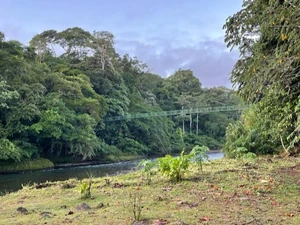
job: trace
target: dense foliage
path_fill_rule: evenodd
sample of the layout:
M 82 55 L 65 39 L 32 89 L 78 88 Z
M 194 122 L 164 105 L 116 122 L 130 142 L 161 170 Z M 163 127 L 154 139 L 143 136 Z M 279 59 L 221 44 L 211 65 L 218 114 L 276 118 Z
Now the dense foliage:
M 300 99 L 299 95 L 300 83 L 300 0 L 245 0 L 241 11 L 228 18 L 224 27 L 226 30 L 226 35 L 225 40 L 229 47 L 238 47 L 240 52 L 240 57 L 233 70 L 231 78 L 232 82 L 236 84 L 238 89 L 238 93 L 249 103 L 254 103 L 253 107 L 244 114 L 241 121 L 228 127 L 225 149 L 228 155 L 232 156 L 232 152 L 236 151 L 237 148 L 245 148 L 247 152 L 260 153 L 272 153 L 277 151 L 283 149 L 285 153 L 290 154 L 299 151 L 300 137 Z
M 166 79 L 148 72 L 146 65 L 128 55 L 120 56 L 116 53 L 114 46 L 114 37 L 111 33 L 102 31 L 95 31 L 91 33 L 75 26 L 62 31 L 50 30 L 45 31 L 33 37 L 28 47 L 15 40 L 6 40 L 4 34 L 0 33 L 0 161 L 21 161 L 27 158 L 37 158 L 41 156 L 53 160 L 60 160 L 65 157 L 72 160 L 93 159 L 106 160 L 113 157 L 135 155 L 160 155 L 173 152 L 180 152 L 183 146 L 190 148 L 196 144 L 206 145 L 212 149 L 220 148 L 223 142 L 227 125 L 238 118 L 238 112 L 217 113 L 202 115 L 183 115 L 171 117 L 156 117 L 124 121 L 104 122 L 103 118 L 113 116 L 167 110 L 237 104 L 238 100 L 233 91 L 223 87 L 203 88 L 200 81 L 196 78 L 191 70 L 179 70 Z

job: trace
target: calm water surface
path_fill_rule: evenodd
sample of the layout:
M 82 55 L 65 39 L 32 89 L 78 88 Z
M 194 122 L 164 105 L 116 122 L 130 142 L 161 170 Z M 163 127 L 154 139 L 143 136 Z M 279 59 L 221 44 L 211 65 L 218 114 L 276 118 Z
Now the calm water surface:
M 22 188 L 22 184 L 28 184 L 39 183 L 47 181 L 59 181 L 66 180 L 72 178 L 82 179 L 88 177 L 87 173 L 92 173 L 94 177 L 101 177 L 109 175 L 110 176 L 115 175 L 129 171 L 135 168 L 140 160 L 134 160 L 132 161 L 116 163 L 87 166 L 83 166 L 70 168 L 55 169 L 42 171 L 29 172 L 16 174 L 0 175 L 0 192 L 9 191 L 16 191 Z M 223 153 L 217 152 L 215 153 L 209 153 L 209 160 L 223 158 Z

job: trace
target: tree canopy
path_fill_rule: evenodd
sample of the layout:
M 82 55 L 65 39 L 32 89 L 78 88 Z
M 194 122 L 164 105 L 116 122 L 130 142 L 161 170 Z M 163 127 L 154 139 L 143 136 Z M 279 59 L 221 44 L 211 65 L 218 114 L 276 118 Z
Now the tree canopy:
M 48 30 L 34 36 L 27 47 L 16 40 L 5 40 L 5 34 L 0 34 L 0 161 L 20 161 L 26 158 L 32 158 L 42 156 L 54 160 L 70 157 L 74 160 L 90 159 L 107 160 L 116 156 L 129 155 L 159 155 L 172 152 L 179 152 L 183 146 L 182 140 L 186 143 L 186 147 L 190 148 L 196 144 L 205 144 L 212 148 L 220 148 L 224 141 L 225 127 L 237 118 L 237 113 L 217 113 L 209 115 L 199 115 L 168 117 L 154 117 L 128 121 L 104 122 L 103 118 L 111 116 L 125 115 L 133 113 L 153 112 L 186 108 L 216 106 L 220 103 L 233 105 L 239 102 L 234 91 L 224 88 L 203 88 L 200 81 L 191 70 L 178 70 L 168 78 L 164 78 L 152 73 L 147 69 L 147 65 L 128 55 L 119 56 L 114 47 L 114 36 L 108 31 L 98 31 L 90 32 L 78 27 L 73 27 L 62 31 Z M 179 137 L 181 127 L 185 128 L 184 140 Z
M 235 147 L 245 147 L 250 151 L 263 152 L 273 152 L 281 148 L 290 153 L 298 150 L 300 138 L 299 134 L 300 128 L 300 100 L 299 96 L 300 84 L 300 13 L 299 0 L 245 0 L 241 10 L 228 18 L 224 27 L 226 30 L 225 42 L 232 48 L 237 47 L 240 52 L 240 57 L 235 66 L 232 72 L 231 79 L 238 89 L 238 93 L 249 103 L 254 103 L 253 107 L 250 111 L 245 113 L 242 124 L 238 125 L 235 129 L 231 127 L 228 131 L 228 140 L 232 140 L 231 137 L 235 131 L 239 130 L 238 126 L 242 126 L 246 129 L 245 140 Z M 260 141 L 260 148 L 254 148 L 246 147 L 252 141 L 256 147 Z M 232 146 L 232 141 L 228 141 L 226 149 L 230 151 L 229 146 Z M 240 139 L 237 135 L 235 139 Z

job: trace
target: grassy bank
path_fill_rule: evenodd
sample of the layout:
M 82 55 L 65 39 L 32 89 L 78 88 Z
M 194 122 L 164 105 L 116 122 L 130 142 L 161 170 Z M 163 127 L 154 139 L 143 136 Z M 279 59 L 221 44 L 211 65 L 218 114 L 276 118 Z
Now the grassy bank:
M 243 162 L 226 159 L 216 160 L 204 163 L 204 171 L 202 172 L 196 167 L 191 166 L 190 171 L 181 183 L 170 183 L 167 178 L 161 176 L 158 172 L 152 176 L 152 184 L 148 185 L 139 171 L 115 177 L 92 178 L 92 198 L 82 200 L 79 191 L 80 181 L 74 179 L 62 182 L 48 183 L 41 185 L 25 186 L 22 190 L 0 197 L 1 224 L 101 224 L 106 225 L 133 224 L 134 218 L 134 212 L 141 212 L 140 220 L 144 221 L 136 224 L 219 224 L 300 224 L 300 160 L 295 158 L 281 159 L 261 158 L 253 162 Z
M 52 168 L 54 167 L 54 165 L 50 160 L 42 158 L 37 158 L 39 159 L 28 159 L 24 160 L 21 162 L 4 162 L 0 163 L 0 173 L 5 173 L 18 172 L 32 170 L 36 170 Z
M 90 160 L 82 161 L 82 158 L 66 157 L 46 159 L 44 158 L 30 159 L 26 159 L 20 162 L 4 161 L 0 161 L 0 174 L 12 173 L 39 170 L 54 168 L 73 167 L 85 165 L 94 165 L 120 162 L 140 159 L 144 156 L 123 154 L 124 155 L 119 155 L 115 156 L 113 155 L 109 155 L 105 158 L 97 158 Z

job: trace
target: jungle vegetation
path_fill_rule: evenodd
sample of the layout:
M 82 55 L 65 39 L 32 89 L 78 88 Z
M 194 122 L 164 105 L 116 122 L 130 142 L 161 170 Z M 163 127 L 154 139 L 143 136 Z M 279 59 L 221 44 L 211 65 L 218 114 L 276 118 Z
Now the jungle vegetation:
M 235 84 L 239 94 L 248 104 L 252 104 L 251 108 L 243 113 L 240 121 L 229 126 L 227 130 L 226 141 L 224 148 L 228 156 L 234 157 L 241 152 L 247 153 L 268 154 L 281 151 L 286 155 L 291 155 L 299 152 L 300 136 L 300 37 L 300 13 L 299 0 L 272 0 L 268 1 L 264 0 L 245 0 L 242 9 L 232 16 L 228 18 L 224 27 L 226 31 L 225 41 L 230 48 L 238 47 L 240 53 L 240 57 L 233 70 L 231 76 L 231 81 Z
M 122 121 L 105 122 L 104 118 L 113 116 L 194 108 L 230 105 L 237 105 L 240 101 L 234 91 L 223 87 L 203 88 L 200 80 L 191 71 L 179 69 L 173 74 L 167 78 L 151 73 L 146 65 L 135 58 L 128 55 L 120 56 L 114 46 L 114 36 L 108 31 L 98 31 L 90 32 L 78 27 L 73 27 L 61 31 L 47 30 L 33 37 L 27 46 L 15 40 L 6 40 L 3 32 L 0 36 L 0 162 L 7 164 L 41 157 L 49 159 L 54 162 L 71 162 L 85 160 L 97 160 L 106 161 L 121 158 L 125 156 L 140 156 L 163 155 L 173 153 L 180 153 L 183 148 L 190 149 L 196 145 L 204 145 L 212 149 L 220 149 L 223 144 L 227 125 L 239 119 L 239 112 L 222 112 L 198 115 L 182 115 L 170 117 L 155 117 Z

